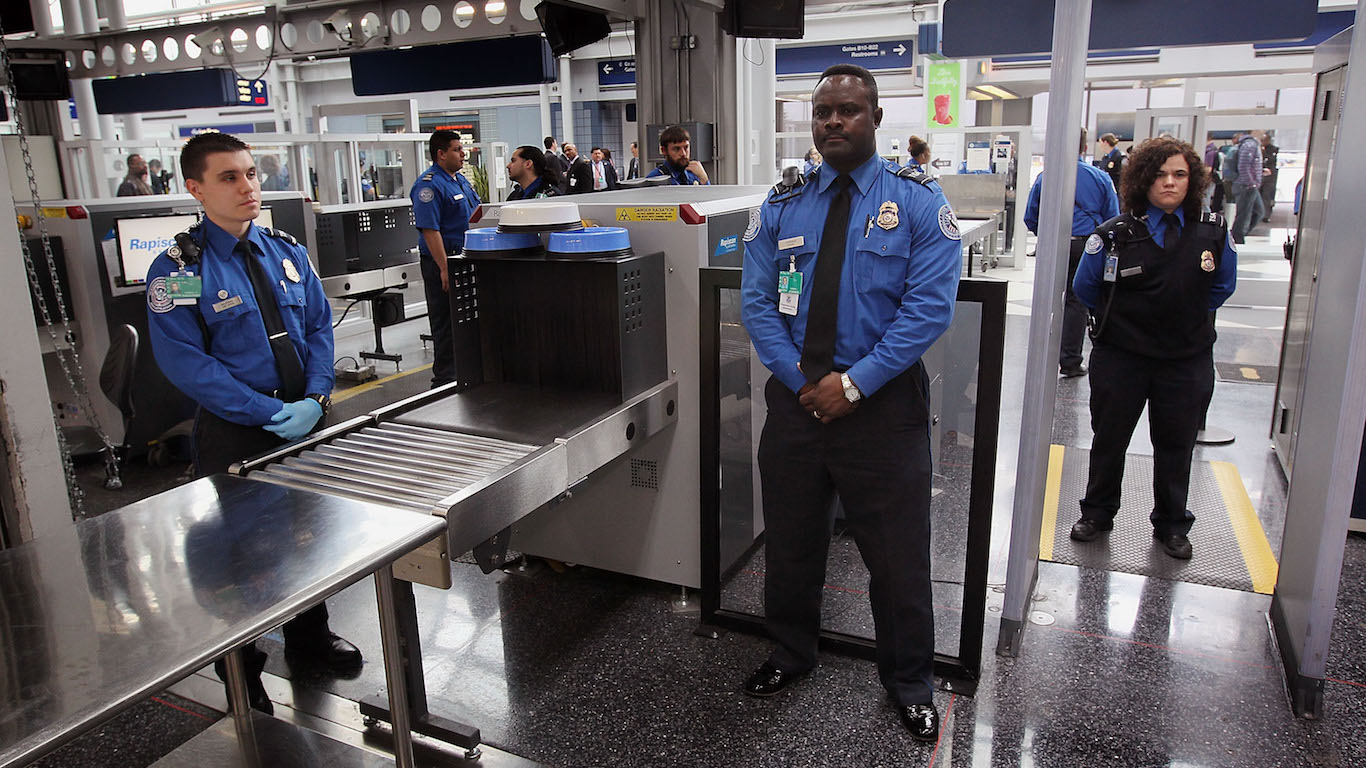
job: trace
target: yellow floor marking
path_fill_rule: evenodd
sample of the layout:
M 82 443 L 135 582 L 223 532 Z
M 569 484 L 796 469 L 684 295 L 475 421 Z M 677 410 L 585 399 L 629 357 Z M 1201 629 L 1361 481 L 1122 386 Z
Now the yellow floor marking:
M 1050 445 L 1049 461 L 1043 508 L 1043 518 L 1040 539 L 1039 559 L 1052 561 L 1055 532 L 1059 503 L 1059 497 L 1065 449 L 1063 445 Z
M 1240 367 L 1240 371 L 1244 378 L 1248 380 L 1260 380 L 1260 376 L 1255 368 L 1247 367 Z
M 333 403 L 341 402 L 377 388 L 388 382 L 430 369 L 433 365 L 429 363 L 412 369 L 368 382 L 342 391 L 333 395 L 331 399 Z
M 1235 465 L 1231 463 L 1210 461 L 1210 465 L 1224 500 L 1237 541 L 1253 584 L 1254 592 L 1271 595 L 1276 582 L 1278 565 L 1255 510 Z

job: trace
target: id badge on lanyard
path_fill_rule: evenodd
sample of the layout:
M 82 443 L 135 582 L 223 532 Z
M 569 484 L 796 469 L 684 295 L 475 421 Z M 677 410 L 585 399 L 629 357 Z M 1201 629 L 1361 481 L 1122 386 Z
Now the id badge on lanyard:
M 167 276 L 166 280 L 167 294 L 176 306 L 192 306 L 196 304 L 202 293 L 202 276 L 190 274 L 183 268 Z
M 795 255 L 791 255 L 790 260 L 790 269 L 779 273 L 778 285 L 779 299 L 779 309 L 781 313 L 792 316 L 797 315 L 800 297 L 802 290 L 803 276 L 801 272 L 797 271 L 795 263 Z

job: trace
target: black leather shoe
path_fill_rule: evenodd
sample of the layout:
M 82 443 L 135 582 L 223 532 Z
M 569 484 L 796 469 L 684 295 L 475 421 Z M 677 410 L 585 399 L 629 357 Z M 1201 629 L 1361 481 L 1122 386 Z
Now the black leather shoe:
M 1154 536 L 1168 555 L 1176 559 L 1189 560 L 1192 556 L 1192 546 L 1187 536 L 1180 534 L 1174 534 L 1162 536 L 1155 533 Z
M 916 704 L 897 707 L 901 723 L 915 740 L 926 742 L 933 742 L 938 739 L 940 728 L 939 715 L 936 708 L 933 704 Z
M 743 687 L 744 693 L 751 696 L 763 698 L 774 696 L 786 688 L 805 673 L 791 673 L 783 671 L 769 662 L 766 662 L 748 678 Z
M 1102 532 L 1108 532 L 1112 527 L 1103 527 L 1095 521 L 1087 519 L 1081 519 L 1072 526 L 1070 533 L 1070 538 L 1075 541 L 1088 542 L 1095 540 Z
M 1060 375 L 1065 378 L 1073 378 L 1087 375 L 1088 370 L 1082 363 L 1074 366 L 1065 366 L 1060 368 Z
M 286 653 L 291 661 L 308 663 L 323 666 L 334 672 L 344 673 L 355 671 L 361 667 L 363 660 L 362 654 L 356 646 L 333 633 L 329 632 L 312 642 L 286 642 Z

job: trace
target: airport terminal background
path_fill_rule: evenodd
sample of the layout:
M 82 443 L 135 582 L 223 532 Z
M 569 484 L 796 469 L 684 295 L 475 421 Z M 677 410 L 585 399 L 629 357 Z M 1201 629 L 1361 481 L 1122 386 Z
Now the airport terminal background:
M 1086 59 L 1078 122 L 1090 135 L 1084 162 L 1100 161 L 1099 136 L 1116 133 L 1121 151 L 1167 132 L 1217 152 L 1247 131 L 1264 131 L 1276 148 L 1270 210 L 1238 247 L 1238 290 L 1216 316 L 1216 390 L 1205 423 L 1233 440 L 1196 446 L 1192 486 L 1194 560 L 1180 567 L 1151 552 L 1142 497 L 1152 451 L 1144 418 L 1133 436 L 1121 519 L 1134 535 L 1097 550 L 1068 543 L 1091 442 L 1088 377 L 1058 378 L 1052 414 L 1033 414 L 1051 435 L 1036 572 L 1017 653 L 997 653 L 1018 521 L 1019 455 L 1032 419 L 1026 399 L 1036 284 L 1039 239 L 1022 226 L 1023 199 L 1043 168 L 1049 136 L 1052 67 L 1065 57 L 1033 54 L 947 57 L 946 3 L 807 0 L 800 37 L 733 39 L 716 28 L 717 1 L 607 3 L 612 31 L 606 38 L 544 61 L 542 82 L 504 85 L 497 59 L 460 69 L 482 86 L 391 84 L 358 96 L 378 74 L 400 79 L 377 58 L 358 76 L 357 60 L 400 49 L 404 34 L 423 35 L 412 50 L 540 31 L 533 0 L 416 4 L 337 3 L 351 15 L 283 31 L 290 3 L 266 4 L 282 15 L 257 28 L 260 3 L 168 0 L 36 1 L 38 36 L 63 41 L 73 98 L 25 100 L 27 157 L 6 88 L 0 139 L 22 237 L 42 256 L 25 166 L 31 166 L 47 224 L 68 259 L 100 259 L 99 286 L 64 285 L 72 315 L 93 309 L 115 320 L 140 301 L 145 264 L 196 210 L 179 173 L 179 145 L 201 131 L 233 132 L 253 146 L 272 225 L 305 239 L 333 302 L 338 378 L 331 423 L 335 425 L 428 391 L 432 355 L 421 282 L 416 279 L 408 191 L 427 164 L 425 137 L 438 128 L 454 129 L 471 150 L 464 172 L 485 202 L 483 227 L 495 225 L 511 185 L 505 167 L 512 149 L 553 136 L 562 144 L 606 149 L 623 177 L 638 140 L 642 176 L 660 161 L 654 139 L 663 124 L 695 124 L 694 154 L 731 193 L 634 188 L 565 197 L 585 211 L 639 210 L 632 205 L 693 205 L 714 228 L 745 210 L 811 149 L 811 90 L 824 67 L 844 61 L 868 66 L 878 78 L 883 116 L 877 151 L 904 165 L 910 136 L 930 141 L 931 167 L 965 222 L 965 279 L 1004 286 L 998 442 L 989 516 L 980 670 L 971 696 L 947 687 L 934 696 L 944 725 L 938 743 L 913 743 L 884 699 L 872 661 L 827 652 L 810 678 L 772 701 L 744 697 L 739 686 L 768 653 L 768 639 L 738 630 L 699 635 L 699 592 L 672 579 L 523 552 L 514 533 L 509 564 L 486 575 L 471 554 L 450 552 L 451 589 L 415 589 L 431 710 L 481 729 L 482 755 L 420 738 L 418 764 L 510 766 L 839 765 L 1072 766 L 1366 766 L 1366 518 L 1349 522 L 1322 674 L 1322 708 L 1315 718 L 1297 717 L 1270 617 L 1283 542 L 1293 530 L 1284 425 L 1284 344 L 1310 345 L 1287 248 L 1306 237 L 1300 212 L 1331 210 L 1305 172 L 1314 162 L 1363 171 L 1359 139 L 1338 134 L 1335 154 L 1324 151 L 1325 90 L 1362 97 L 1345 79 L 1325 86 L 1324 50 L 1349 43 L 1357 3 L 1319 0 L 1313 34 L 1301 39 L 1095 51 Z M 384 755 L 389 741 L 359 714 L 355 702 L 385 687 L 374 589 L 364 580 L 329 600 L 333 629 L 367 653 L 359 675 L 339 679 L 288 664 L 278 630 L 266 635 L 266 684 L 279 718 Z M 151 766 L 222 719 L 228 706 L 213 670 L 200 670 L 35 763 L 42 766 Z M 132 428 L 120 489 L 105 488 L 106 464 L 92 452 L 75 460 L 87 518 L 186 484 L 191 476 L 184 438 Z M 238 106 L 126 110 L 108 105 L 154 96 L 98 84 L 207 66 L 235 69 Z M 88 421 L 63 382 L 52 340 L 38 327 L 32 359 L 4 351 L 3 370 L 44 374 L 51 392 L 4 388 L 33 417 L 76 429 Z M 837 528 L 827 578 L 825 625 L 868 636 L 867 577 L 847 535 Z M 936 623 L 949 626 L 966 610 L 964 519 L 937 517 L 936 562 Z M 638 255 L 659 241 L 670 274 L 684 262 L 715 269 L 724 247 L 675 236 L 682 223 L 626 222 Z M 964 453 L 940 456 L 935 486 L 950 497 L 967 489 L 974 420 L 945 414 Z M 758 611 L 763 539 L 727 577 L 723 606 Z M 102 627 L 134 626 L 152 598 L 134 588 L 109 593 L 90 608 Z M 6 321 L 33 328 L 17 241 L 5 245 Z M 163 196 L 116 198 L 131 153 L 161 163 Z M 691 367 L 668 372 L 697 392 L 698 348 L 677 349 L 674 323 L 697 329 L 699 294 L 668 296 L 688 304 L 688 323 L 670 318 L 670 368 L 684 351 Z M 108 421 L 121 419 L 98 385 L 105 350 L 80 334 L 75 337 L 96 408 Z M 40 512 L 22 522 L 6 508 L 0 545 L 12 547 L 70 520 Z M 984 363 L 958 349 L 939 357 L 946 370 L 965 358 L 975 389 Z M 5 39 L 15 57 L 34 56 L 43 46 L 21 33 Z M 757 367 L 744 338 L 717 353 Z M 1192 25 L 1228 21 L 1188 3 Z M 90 236 L 92 222 L 109 231 L 98 254 Z M 734 318 L 721 314 L 719 338 L 733 340 Z M 999 38 L 1006 15 L 979 20 Z M 985 321 L 957 341 L 990 334 Z M 979 311 L 959 299 L 965 324 Z M 171 23 L 196 31 L 161 35 Z

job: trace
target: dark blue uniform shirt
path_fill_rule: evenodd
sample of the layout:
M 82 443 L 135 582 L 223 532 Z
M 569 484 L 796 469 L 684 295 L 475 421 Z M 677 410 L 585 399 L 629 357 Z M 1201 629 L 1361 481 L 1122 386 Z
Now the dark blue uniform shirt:
M 524 189 L 518 184 L 514 183 L 514 188 L 507 199 L 511 201 L 516 200 L 531 199 L 556 196 L 560 194 L 557 188 L 544 184 L 544 176 L 538 176 L 529 186 Z
M 1073 290 L 1081 301 L 1089 308 L 1096 308 L 1103 283 L 1104 266 L 1109 252 L 1103 247 L 1090 247 L 1090 242 L 1079 263 L 1073 283 Z M 1225 239 L 1224 249 L 1211 286 L 1209 310 L 1216 310 L 1230 297 L 1236 288 L 1237 266 L 1237 254 L 1231 237 Z M 1150 204 L 1147 215 L 1141 220 L 1149 227 L 1153 240 L 1158 247 L 1163 247 L 1165 240 L 1164 227 L 1149 222 L 1161 222 L 1165 212 Z M 1181 224 L 1183 231 L 1186 225 L 1184 210 L 1178 207 L 1174 212 Z
M 239 240 L 206 218 L 202 225 L 202 253 L 198 263 L 187 265 L 186 272 L 202 277 L 202 292 L 193 305 L 174 305 L 166 293 L 168 277 L 180 269 L 165 251 L 154 260 L 147 275 L 149 338 L 160 369 L 177 388 L 206 409 L 229 421 L 250 426 L 266 425 L 284 404 L 272 394 L 281 385 L 276 365 L 243 256 L 233 250 Z M 245 239 L 271 279 L 284 327 L 298 352 L 306 377 L 305 393 L 330 394 L 334 385 L 332 316 L 330 306 L 304 247 L 252 224 Z
M 465 234 L 469 226 L 470 217 L 481 202 L 470 183 L 463 174 L 457 173 L 453 176 L 434 163 L 420 177 L 410 191 L 415 224 L 418 229 L 438 230 L 447 248 L 447 256 L 456 255 L 463 247 Z M 430 256 L 428 246 L 419 232 L 418 247 L 421 254 Z
M 895 175 L 901 167 L 876 155 L 852 172 L 851 207 L 839 293 L 834 361 L 836 369 L 845 370 L 864 395 L 870 395 L 914 364 L 951 324 L 963 258 L 958 224 L 937 182 L 922 183 Z M 775 194 L 752 215 L 746 241 L 742 287 L 742 319 L 764 365 L 795 393 L 807 382 L 799 368 L 816 262 L 828 209 L 838 190 L 832 183 L 838 173 L 825 163 L 794 198 L 774 202 Z M 778 275 L 794 262 L 804 281 L 795 317 L 779 312 Z
M 696 175 L 686 169 L 679 169 L 666 162 L 659 165 L 648 174 L 646 178 L 652 178 L 666 175 L 671 176 L 671 185 L 697 185 L 703 183 Z
M 1099 225 L 1119 214 L 1118 199 L 1111 179 L 1104 171 L 1078 159 L 1072 222 L 1072 235 L 1083 237 L 1090 235 Z M 1044 177 L 1041 172 L 1031 189 L 1024 217 L 1024 221 L 1029 230 L 1037 234 L 1041 191 Z

